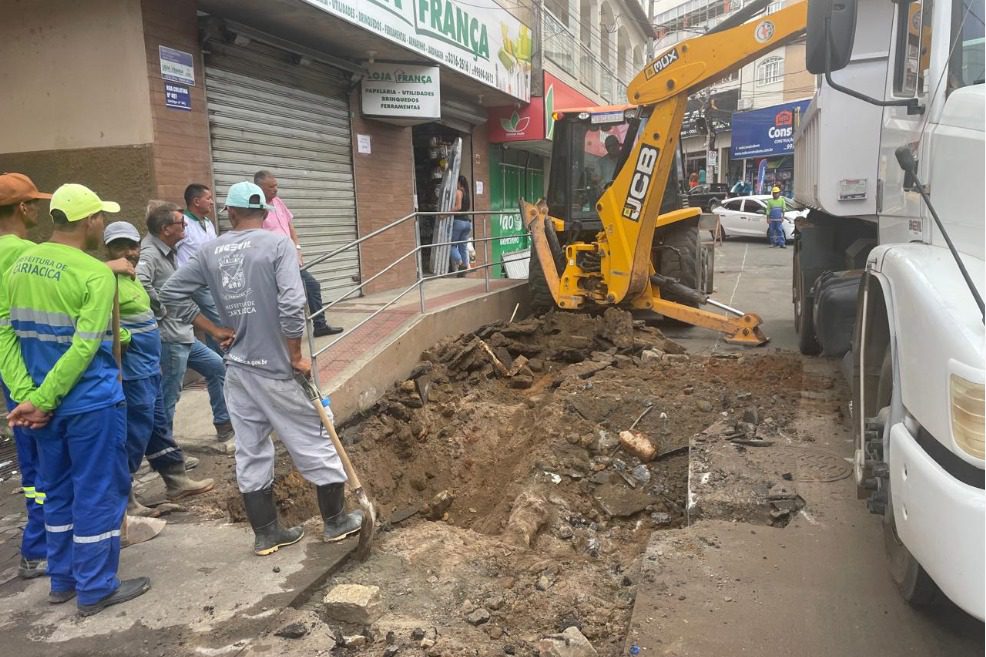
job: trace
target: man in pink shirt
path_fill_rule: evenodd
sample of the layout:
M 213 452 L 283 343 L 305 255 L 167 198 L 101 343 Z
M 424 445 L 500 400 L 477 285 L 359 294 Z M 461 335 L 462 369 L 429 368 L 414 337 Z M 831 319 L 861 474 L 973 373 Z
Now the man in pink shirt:
M 297 251 L 299 267 L 303 265 L 301 246 L 293 224 L 293 215 L 278 195 L 278 182 L 273 173 L 267 170 L 260 170 L 254 176 L 254 181 L 264 192 L 269 209 L 267 215 L 262 224 L 263 228 L 287 236 L 295 245 Z M 301 269 L 301 276 L 305 291 L 310 314 L 315 313 L 322 308 L 321 285 L 308 270 Z M 341 333 L 343 328 L 328 325 L 324 313 L 313 317 L 313 336 L 319 337 Z

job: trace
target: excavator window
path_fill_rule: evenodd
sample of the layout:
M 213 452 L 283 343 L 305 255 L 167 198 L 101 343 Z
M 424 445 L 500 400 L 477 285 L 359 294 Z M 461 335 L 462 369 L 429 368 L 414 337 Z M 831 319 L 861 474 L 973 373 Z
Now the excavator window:
M 594 114 L 588 113 L 565 115 L 556 122 L 553 153 L 548 195 L 549 213 L 568 222 L 580 222 L 583 228 L 597 230 L 601 226 L 595 208 L 596 201 L 620 170 L 635 141 L 640 120 L 636 118 L 626 118 L 622 112 L 607 111 Z

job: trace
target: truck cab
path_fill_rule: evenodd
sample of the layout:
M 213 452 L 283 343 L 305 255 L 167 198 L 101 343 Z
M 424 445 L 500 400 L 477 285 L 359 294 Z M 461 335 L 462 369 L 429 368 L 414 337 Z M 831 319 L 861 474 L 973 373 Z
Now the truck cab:
M 981 189 L 986 178 L 984 137 L 983 0 L 918 0 L 893 3 L 873 0 L 846 3 L 854 10 L 855 29 L 848 63 L 823 81 L 795 136 L 796 198 L 812 210 L 796 231 L 792 287 L 795 319 L 802 352 L 843 357 L 853 388 L 852 410 L 857 490 L 872 512 L 881 515 L 891 573 L 903 595 L 914 604 L 930 601 L 940 591 L 975 618 L 984 619 L 986 505 L 984 496 L 984 384 L 986 380 L 986 337 L 981 299 L 986 281 L 986 226 Z M 906 171 L 898 159 L 903 146 L 918 164 Z M 945 234 L 933 218 L 931 206 L 936 210 Z

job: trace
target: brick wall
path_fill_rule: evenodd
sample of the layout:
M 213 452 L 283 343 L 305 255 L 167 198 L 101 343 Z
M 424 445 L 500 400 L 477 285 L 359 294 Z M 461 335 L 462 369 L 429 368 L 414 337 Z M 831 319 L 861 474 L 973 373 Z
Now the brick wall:
M 413 211 L 413 149 L 411 128 L 366 119 L 361 116 L 359 92 L 358 88 L 351 96 L 353 165 L 356 188 L 358 233 L 361 237 Z M 415 242 L 413 222 L 409 222 L 368 241 L 361 246 L 360 257 L 361 278 L 364 282 L 379 272 L 401 255 L 414 248 Z M 364 287 L 364 294 L 410 285 L 416 278 L 416 269 L 413 258 L 407 258 L 404 262 Z M 371 137 L 371 154 L 359 154 L 357 146 L 357 137 L 360 133 Z
M 189 183 L 196 182 L 211 185 L 212 176 L 209 143 L 209 135 L 205 96 L 204 73 L 199 45 L 195 0 L 171 0 L 165 3 L 152 0 L 141 0 L 149 83 L 149 91 L 154 137 L 152 148 L 153 178 L 153 193 L 158 198 L 182 204 L 184 189 Z M 189 87 L 192 111 L 165 107 L 164 84 L 160 73 L 159 44 L 192 53 L 195 67 L 195 85 Z

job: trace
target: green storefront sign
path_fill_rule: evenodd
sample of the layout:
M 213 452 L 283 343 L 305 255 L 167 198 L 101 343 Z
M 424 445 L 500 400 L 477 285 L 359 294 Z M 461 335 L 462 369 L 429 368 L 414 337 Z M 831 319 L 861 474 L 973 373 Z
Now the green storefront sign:
M 491 209 L 503 213 L 490 215 L 490 236 L 497 239 L 491 242 L 492 262 L 501 263 L 505 255 L 530 249 L 532 244 L 519 214 L 519 199 L 522 197 L 530 201 L 535 201 L 544 195 L 544 162 L 540 156 L 513 149 L 503 150 L 499 145 L 490 148 L 490 195 Z M 495 264 L 492 270 L 494 277 L 505 278 L 506 274 L 501 264 Z

